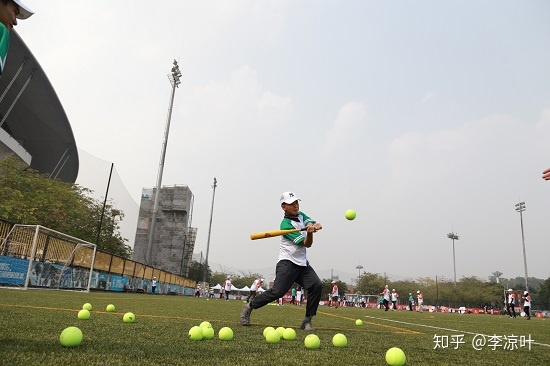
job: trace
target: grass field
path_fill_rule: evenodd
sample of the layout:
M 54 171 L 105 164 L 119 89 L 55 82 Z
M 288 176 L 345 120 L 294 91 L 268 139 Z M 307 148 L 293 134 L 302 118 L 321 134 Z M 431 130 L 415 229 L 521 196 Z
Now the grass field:
M 550 365 L 550 319 L 533 318 L 529 321 L 523 318 L 512 319 L 498 315 L 467 315 L 401 311 L 387 312 L 377 309 L 342 308 L 337 309 L 321 306 L 313 322 L 321 342 L 321 347 L 315 350 L 305 349 L 303 341 L 307 333 L 298 329 L 305 312 L 305 307 L 285 306 L 267 306 L 252 312 L 252 327 L 241 327 L 238 320 L 243 302 L 173 296 L 94 292 L 88 293 L 35 290 L 0 289 L 0 365 L 229 365 L 385 365 L 385 351 L 392 347 L 400 347 L 407 356 L 407 365 L 503 365 L 507 364 Z M 268 344 L 263 337 L 263 329 L 268 326 L 291 327 L 297 330 L 297 340 Z M 187 338 L 189 329 L 205 320 L 210 321 L 217 334 L 213 340 L 192 341 Z M 59 335 L 67 326 L 78 326 L 85 335 L 80 346 L 68 348 L 59 345 Z M 79 320 L 76 315 L 86 301 L 93 305 L 90 320 Z M 218 330 L 225 326 L 231 327 L 235 333 L 232 342 L 218 339 Z M 332 345 L 332 337 L 337 333 L 343 333 L 348 339 L 348 347 L 338 348 Z M 125 312 L 133 312 L 136 316 L 135 323 L 123 323 L 122 318 Z M 486 345 L 473 347 L 472 340 L 482 339 L 485 334 Z M 104 311 L 108 303 L 116 306 L 115 314 Z M 355 319 L 363 319 L 363 326 L 355 326 Z

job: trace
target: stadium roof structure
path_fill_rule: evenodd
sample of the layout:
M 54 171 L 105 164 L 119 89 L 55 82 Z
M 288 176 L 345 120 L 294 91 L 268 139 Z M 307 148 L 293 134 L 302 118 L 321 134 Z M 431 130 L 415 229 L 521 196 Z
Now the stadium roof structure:
M 0 77 L 0 160 L 14 154 L 32 168 L 53 178 L 68 182 L 75 183 L 78 174 L 79 166 L 78 151 L 70 123 L 53 87 L 39 63 L 16 31 L 12 29 L 11 33 L 10 47 L 4 69 Z

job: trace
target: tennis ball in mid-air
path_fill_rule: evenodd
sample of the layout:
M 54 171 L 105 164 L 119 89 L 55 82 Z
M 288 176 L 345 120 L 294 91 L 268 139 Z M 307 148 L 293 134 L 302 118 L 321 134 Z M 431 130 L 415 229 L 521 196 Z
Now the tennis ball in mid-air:
M 109 304 L 108 306 L 107 304 L 106 311 L 109 312 L 114 312 L 115 310 L 115 306 L 113 304 Z
M 194 341 L 198 341 L 203 339 L 203 334 L 200 326 L 193 326 L 189 331 L 188 336 L 189 334 L 189 339 Z
M 308 334 L 304 340 L 304 344 L 306 348 L 311 349 L 315 349 L 319 348 L 320 344 L 320 340 L 318 336 L 314 334 Z
M 231 328 L 227 327 L 222 327 L 224 328 L 221 328 L 218 334 L 220 340 L 229 341 L 233 339 L 233 332 Z
M 266 337 L 268 332 L 272 330 L 274 330 L 276 329 L 270 326 L 269 326 L 265 328 L 263 332 L 264 337 Z
M 207 326 L 212 327 L 211 323 L 207 321 L 202 321 L 204 322 L 201 322 L 199 326 L 202 327 L 203 327 Z
M 345 215 L 346 219 L 350 220 L 354 220 L 356 218 L 356 214 L 355 210 L 351 209 L 347 209 L 349 210 L 346 210 Z
M 92 305 L 89 303 L 85 303 L 82 308 L 83 309 L 90 311 L 92 309 Z
M 82 331 L 78 328 L 73 326 L 67 328 L 62 331 L 59 338 L 61 345 L 65 346 L 66 347 L 72 347 L 80 345 L 82 341 L 83 337 Z
M 274 343 L 278 343 L 281 339 L 281 337 L 278 331 L 276 330 L 272 330 L 268 332 L 265 338 L 266 338 L 267 343 L 273 344 Z
M 339 333 L 335 335 L 334 336 L 332 340 L 334 346 L 339 347 L 343 347 L 347 346 L 347 339 L 345 335 L 340 333 Z
M 363 321 L 361 319 L 357 319 L 355 322 L 355 324 L 359 326 L 363 325 Z
M 83 309 L 78 312 L 78 319 L 85 320 L 89 319 L 91 314 L 90 313 L 88 310 L 84 309 Z
M 203 338 L 209 340 L 214 338 L 215 331 L 214 330 L 211 326 L 200 326 L 202 332 Z
M 130 323 L 135 321 L 135 315 L 133 313 L 129 312 L 126 312 L 123 317 L 123 321 L 127 323 Z
M 295 340 L 296 338 L 296 331 L 292 328 L 286 328 L 283 333 L 283 339 L 286 340 Z
M 385 358 L 388 365 L 393 366 L 400 366 L 404 365 L 406 361 L 406 357 L 404 352 L 399 348 L 398 347 L 394 347 L 389 349 L 386 353 Z

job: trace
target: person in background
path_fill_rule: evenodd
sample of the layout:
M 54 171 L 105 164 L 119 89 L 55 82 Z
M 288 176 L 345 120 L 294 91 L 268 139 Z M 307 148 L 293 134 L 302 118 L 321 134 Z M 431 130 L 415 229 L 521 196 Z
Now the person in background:
M 423 294 L 419 291 L 421 290 L 417 290 L 417 312 L 423 312 Z
M 5 65 L 10 43 L 10 36 L 9 32 L 17 25 L 17 19 L 23 20 L 28 18 L 33 15 L 33 12 L 19 0 L 0 0 L 0 75 L 1 75 Z
M 153 277 L 151 284 L 152 295 L 156 293 L 157 281 L 156 277 Z
M 385 308 L 385 311 L 389 311 L 390 293 L 389 287 L 390 286 L 386 285 L 385 286 L 382 293 L 381 294 L 383 297 L 383 304 Z
M 524 303 L 524 307 L 523 309 L 525 314 L 527 318 L 527 320 L 530 320 L 530 315 L 531 301 L 531 297 L 528 292 L 529 291 L 524 291 L 523 301 Z
M 227 278 L 224 282 L 225 300 L 227 301 L 229 300 L 229 296 L 231 292 L 232 284 L 230 276 L 227 276 Z
M 258 290 L 262 285 L 265 279 L 260 277 L 255 280 L 251 286 L 250 291 L 250 295 L 248 299 L 247 298 L 247 303 L 253 300 L 256 295 Z
M 339 303 L 339 298 L 338 287 L 336 283 L 337 282 L 333 280 L 331 283 L 332 285 L 332 290 L 331 290 L 329 306 L 334 306 L 337 310 Z
M 511 318 L 516 318 L 515 305 L 515 294 L 513 293 L 513 289 L 509 288 L 507 292 L 506 301 L 506 308 L 510 319 Z
M 296 304 L 297 306 L 301 306 L 302 298 L 302 287 L 298 285 L 296 294 L 297 298 L 297 302 Z
M 397 303 L 399 295 L 394 288 L 393 290 L 392 288 L 391 299 L 392 305 L 392 309 L 393 311 L 397 310 Z
M 414 302 L 414 298 L 412 294 L 413 293 L 409 293 L 409 299 L 408 297 L 409 305 L 409 310 L 412 311 L 413 311 Z

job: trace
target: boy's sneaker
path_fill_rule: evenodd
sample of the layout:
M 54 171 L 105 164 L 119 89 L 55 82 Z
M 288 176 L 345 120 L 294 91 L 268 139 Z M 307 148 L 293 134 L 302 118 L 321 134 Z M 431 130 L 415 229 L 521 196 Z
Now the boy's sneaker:
M 252 309 L 249 303 L 248 303 L 243 306 L 240 318 L 240 322 L 242 326 L 249 326 L 250 324 L 250 317 Z
M 313 326 L 312 325 L 311 321 L 311 317 L 306 317 L 303 321 L 301 327 L 301 329 L 308 331 L 313 331 L 315 330 Z

